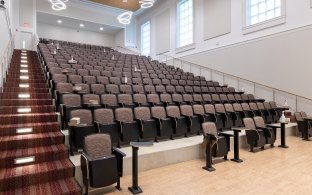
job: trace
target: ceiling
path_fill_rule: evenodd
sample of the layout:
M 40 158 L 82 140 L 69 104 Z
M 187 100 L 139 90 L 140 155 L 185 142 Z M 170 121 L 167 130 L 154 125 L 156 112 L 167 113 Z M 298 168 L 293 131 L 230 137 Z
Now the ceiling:
M 139 0 L 88 0 L 97 3 L 98 3 L 122 9 L 134 12 L 140 9 L 140 7 Z
M 117 27 L 109 25 L 101 24 L 93 22 L 85 21 L 67 17 L 50 14 L 41 12 L 37 12 L 37 22 L 47 24 L 59 26 L 81 30 L 91 31 L 93 32 L 109 34 L 115 35 L 116 33 L 122 29 L 121 27 Z M 60 25 L 57 21 L 62 19 L 62 23 Z M 99 28 L 101 27 L 105 28 L 102 32 Z M 80 27 L 80 24 L 84 24 L 84 27 Z

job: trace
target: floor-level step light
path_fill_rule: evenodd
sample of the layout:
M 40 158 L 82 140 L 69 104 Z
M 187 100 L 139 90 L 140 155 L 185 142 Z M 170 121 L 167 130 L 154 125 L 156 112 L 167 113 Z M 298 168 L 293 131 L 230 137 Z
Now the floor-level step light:
M 13 161 L 15 161 L 15 164 L 19 165 L 22 164 L 31 163 L 35 161 L 35 157 L 34 156 L 30 156 L 30 157 L 17 158 Z
M 33 129 L 31 128 L 17 128 L 16 131 L 17 134 L 23 134 L 32 133 L 33 131 Z

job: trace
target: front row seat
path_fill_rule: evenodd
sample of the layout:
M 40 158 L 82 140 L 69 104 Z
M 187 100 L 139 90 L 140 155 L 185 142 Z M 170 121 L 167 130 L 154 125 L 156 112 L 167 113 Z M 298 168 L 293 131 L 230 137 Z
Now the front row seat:
M 86 136 L 84 140 L 84 150 L 81 156 L 81 166 L 82 172 L 83 182 L 85 189 L 86 194 L 88 194 L 89 186 L 93 188 L 98 188 L 108 186 L 117 183 L 116 189 L 121 190 L 120 185 L 120 179 L 123 175 L 123 159 L 126 155 L 115 147 L 111 148 L 111 142 L 110 135 L 106 134 L 91 134 L 93 135 Z
M 244 118 L 243 121 L 246 128 L 246 132 L 247 142 L 249 146 L 250 144 L 250 151 L 253 152 L 254 152 L 254 147 L 261 147 L 261 149 L 264 149 L 264 145 L 266 144 L 266 141 L 263 130 L 261 129 L 257 129 L 252 118 Z
M 202 127 L 204 138 L 204 145 L 206 145 L 206 166 L 202 168 L 209 171 L 213 171 L 215 170 L 212 166 L 212 157 L 223 157 L 226 161 L 229 148 L 228 144 L 229 142 L 230 137 L 222 134 L 223 133 L 219 134 L 218 133 L 216 126 L 214 122 L 204 122 L 203 124 L 202 122 Z
M 275 139 L 276 141 L 276 136 L 274 132 L 273 128 L 269 127 L 267 127 L 264 121 L 263 117 L 257 116 L 258 117 L 254 117 L 254 120 L 256 128 L 261 129 L 263 130 L 266 140 L 266 144 L 271 144 L 271 147 L 275 146 L 274 145 Z

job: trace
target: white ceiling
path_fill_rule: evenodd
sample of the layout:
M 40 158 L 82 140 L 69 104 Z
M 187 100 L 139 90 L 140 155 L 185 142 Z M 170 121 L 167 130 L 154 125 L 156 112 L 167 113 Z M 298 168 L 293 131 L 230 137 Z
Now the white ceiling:
M 110 34 L 114 35 L 115 34 L 122 29 L 121 27 L 117 27 L 109 25 L 86 21 L 81 20 L 67 17 L 63 16 L 55 15 L 47 13 L 41 12 L 37 12 L 37 22 L 40 23 L 48 24 L 52 25 L 61 26 L 69 28 L 73 28 L 73 29 L 90 31 L 100 33 Z M 78 26 L 82 23 L 83 23 L 85 27 L 82 27 Z M 99 28 L 102 27 L 105 29 L 102 32 Z M 62 20 L 61 24 L 58 23 L 57 20 Z

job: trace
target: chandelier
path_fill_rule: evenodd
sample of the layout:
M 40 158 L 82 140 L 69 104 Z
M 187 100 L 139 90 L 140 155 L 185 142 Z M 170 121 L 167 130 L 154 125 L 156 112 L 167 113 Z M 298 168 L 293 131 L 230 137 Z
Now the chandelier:
M 67 0 L 48 0 L 50 1 L 52 5 L 52 9 L 56 11 L 65 10 L 66 8 L 66 4 L 64 3 L 69 1 Z
M 117 18 L 120 23 L 125 24 L 125 25 L 130 24 L 131 20 L 131 19 L 133 12 L 127 11 L 129 12 L 125 12 L 119 15 Z
M 141 4 L 141 8 L 149 8 L 153 6 L 155 2 L 155 0 L 140 0 L 139 3 Z

